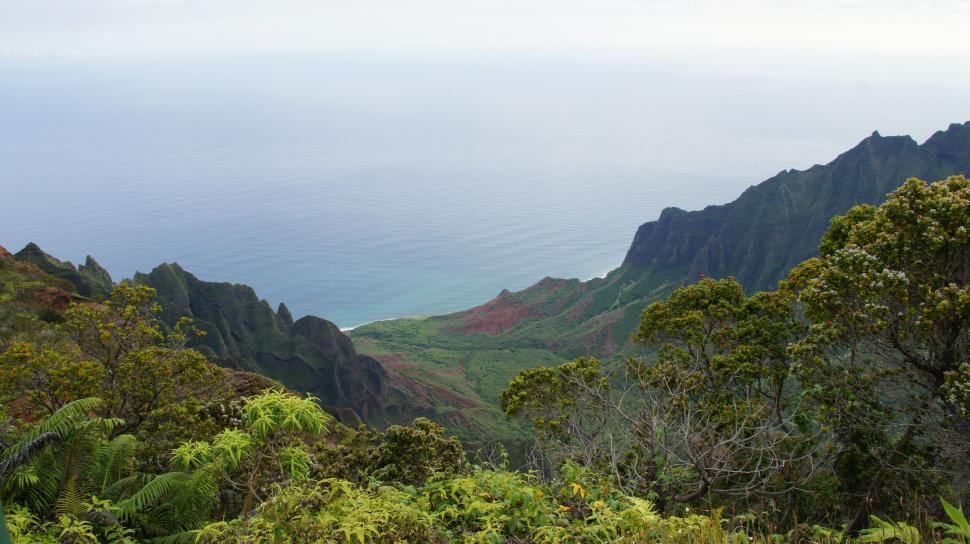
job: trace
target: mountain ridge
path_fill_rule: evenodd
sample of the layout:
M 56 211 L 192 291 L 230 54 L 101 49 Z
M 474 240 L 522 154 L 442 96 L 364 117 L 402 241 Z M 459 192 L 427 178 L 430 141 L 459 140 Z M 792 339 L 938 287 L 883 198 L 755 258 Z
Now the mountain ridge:
M 200 280 L 176 263 L 163 263 L 148 273 L 136 273 L 133 280 L 157 289 L 163 321 L 171 326 L 181 316 L 190 316 L 206 335 L 190 342 L 210 359 L 224 366 L 258 372 L 295 390 L 313 394 L 345 423 L 365 422 L 379 426 L 410 421 L 415 416 L 429 416 L 447 425 L 464 439 L 525 436 L 515 424 L 505 421 L 497 407 L 497 395 L 522 369 L 555 364 L 585 354 L 616 360 L 635 353 L 628 340 L 644 306 L 702 275 L 738 278 L 749 292 L 773 288 L 792 266 L 814 255 L 831 218 L 860 203 L 878 204 L 908 177 L 935 180 L 970 170 L 970 124 L 951 124 L 920 144 L 908 136 L 883 136 L 877 131 L 825 165 L 816 164 L 805 170 L 785 170 L 743 191 L 734 201 L 693 211 L 668 206 L 655 219 L 639 226 L 621 265 L 604 276 L 585 281 L 547 277 L 520 292 L 502 291 L 497 297 L 473 308 L 448 315 L 381 321 L 357 327 L 347 335 L 330 321 L 310 315 L 295 319 L 282 302 L 275 310 L 249 286 Z M 31 242 L 15 258 L 74 285 L 78 293 L 92 299 L 104 298 L 111 286 L 111 276 L 90 256 L 79 266 L 53 258 Z
M 200 337 L 189 337 L 189 345 L 203 353 L 209 360 L 227 368 L 260 374 L 291 389 L 315 395 L 327 409 L 345 423 L 355 425 L 365 421 L 380 421 L 390 401 L 385 391 L 387 378 L 380 363 L 372 358 L 358 354 L 351 341 L 335 324 L 316 316 L 305 316 L 295 321 L 284 303 L 275 311 L 248 286 L 223 282 L 203 282 L 176 263 L 163 263 L 148 273 L 136 273 L 132 281 L 155 288 L 160 309 L 159 319 L 170 328 L 183 316 L 192 318 L 194 326 L 205 334 Z M 0 250 L 0 257 L 17 262 L 63 283 L 61 289 L 46 294 L 61 311 L 72 301 L 98 301 L 107 299 L 113 284 L 110 274 L 90 256 L 79 266 L 53 257 L 32 242 L 14 255 Z
M 883 136 L 876 131 L 826 164 L 817 164 L 805 170 L 785 170 L 747 189 L 733 201 L 690 212 L 672 206 L 638 228 L 621 266 L 602 277 L 589 280 L 546 278 L 519 292 L 504 292 L 490 301 L 465 311 L 418 320 L 400 320 L 375 323 L 354 329 L 350 334 L 361 351 L 383 361 L 393 361 L 397 374 L 419 378 L 432 385 L 450 384 L 454 390 L 464 392 L 485 418 L 502 419 L 497 407 L 497 394 L 518 371 L 533 366 L 558 362 L 585 355 L 615 358 L 637 354 L 628 337 L 635 329 L 642 309 L 678 287 L 704 276 L 737 278 L 749 292 L 774 289 L 791 267 L 816 254 L 818 243 L 833 216 L 844 213 L 855 204 L 877 204 L 911 176 L 931 181 L 970 171 L 970 121 L 936 132 L 921 145 L 909 136 Z M 447 414 L 452 407 L 439 403 L 435 413 Z
M 252 287 L 224 282 L 208 282 L 199 279 L 175 263 L 163 263 L 148 273 L 135 273 L 133 281 L 155 288 L 162 307 L 162 320 L 170 325 L 183 316 L 191 317 L 195 326 L 206 333 L 203 337 L 193 340 L 189 343 L 212 360 L 226 366 L 236 365 L 243 369 L 266 375 L 295 390 L 313 394 L 348 423 L 377 419 L 382 415 L 385 402 L 384 389 L 385 376 L 379 363 L 371 358 L 358 355 L 351 341 L 331 322 L 315 316 L 305 316 L 294 322 L 288 312 L 275 312 L 265 300 L 260 299 Z

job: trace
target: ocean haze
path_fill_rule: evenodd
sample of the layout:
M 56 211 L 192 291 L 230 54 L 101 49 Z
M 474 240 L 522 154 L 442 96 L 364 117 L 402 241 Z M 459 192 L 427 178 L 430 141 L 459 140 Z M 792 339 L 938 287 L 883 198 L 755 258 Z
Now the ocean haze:
M 619 265 L 638 225 L 654 218 L 667 206 L 695 209 L 732 200 L 744 189 L 782 170 L 827 162 L 878 128 L 884 134 L 909 133 L 920 141 L 950 123 L 968 120 L 966 80 L 927 88 L 924 80 L 894 74 L 890 66 L 865 75 L 850 71 L 765 73 L 667 61 L 491 57 L 467 59 L 331 53 L 148 61 L 80 59 L 0 60 L 0 181 L 3 197 L 0 243 L 15 251 L 30 240 L 57 257 L 77 262 L 90 253 L 118 279 L 172 260 L 205 280 L 249 284 L 274 305 L 284 301 L 295 315 L 317 314 L 346 327 L 384 318 L 455 311 L 483 302 L 503 289 L 521 289 L 546 276 L 589 278 Z

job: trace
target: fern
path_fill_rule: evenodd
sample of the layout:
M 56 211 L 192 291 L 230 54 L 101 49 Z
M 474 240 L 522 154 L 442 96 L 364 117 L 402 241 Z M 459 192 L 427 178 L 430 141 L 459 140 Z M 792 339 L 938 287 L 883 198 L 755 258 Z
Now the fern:
M 153 519 L 158 526 L 171 530 L 186 531 L 197 529 L 206 525 L 209 521 L 219 488 L 220 479 L 215 469 L 211 466 L 192 472 L 169 499 L 157 509 L 151 513 Z
M 191 531 L 186 531 L 153 539 L 149 542 L 153 544 L 185 544 L 194 543 L 199 540 L 199 531 L 193 530 Z
M 165 497 L 171 494 L 181 484 L 187 479 L 186 473 L 173 472 L 157 476 L 137 492 L 130 497 L 117 503 L 122 519 L 128 520 L 136 513 L 143 512 L 149 507 L 155 505 Z
M 60 515 L 66 515 L 76 517 L 82 513 L 87 511 L 89 507 L 89 503 L 85 500 L 87 496 L 83 491 L 77 477 L 72 476 L 63 485 L 57 499 L 55 506 L 55 512 Z
M 7 448 L 3 455 L 4 459 L 10 458 L 15 453 L 47 433 L 53 433 L 57 436 L 63 438 L 75 431 L 87 422 L 90 413 L 102 406 L 103 400 L 94 397 L 76 400 L 64 405 L 37 427 L 26 432 L 18 442 Z
M 135 458 L 137 447 L 137 441 L 133 435 L 120 435 L 109 442 L 98 446 L 94 453 L 94 462 L 87 477 L 89 484 L 89 492 L 103 497 L 111 485 L 134 472 Z
M 16 469 L 27 464 L 41 451 L 49 445 L 57 441 L 60 437 L 56 432 L 45 432 L 30 440 L 22 440 L 12 447 L 6 452 L 2 461 L 0 461 L 0 478 L 5 477 Z
M 103 490 L 102 496 L 108 499 L 117 500 L 122 497 L 128 496 L 140 489 L 150 481 L 152 476 L 141 473 L 135 473 L 131 475 L 117 480 L 112 483 Z

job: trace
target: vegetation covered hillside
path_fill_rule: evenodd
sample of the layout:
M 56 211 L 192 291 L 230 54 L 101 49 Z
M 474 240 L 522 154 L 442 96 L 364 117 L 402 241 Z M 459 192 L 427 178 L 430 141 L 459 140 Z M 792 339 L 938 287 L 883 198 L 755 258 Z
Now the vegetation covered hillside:
M 521 369 L 590 354 L 616 360 L 639 352 L 630 341 L 644 306 L 701 277 L 736 277 L 748 292 L 775 288 L 793 266 L 814 255 L 831 218 L 858 204 L 877 204 L 909 177 L 935 179 L 970 171 L 970 122 L 938 132 L 920 146 L 908 136 L 883 137 L 876 132 L 826 165 L 816 165 L 804 171 L 787 170 L 751 188 L 732 203 L 689 212 L 674 208 L 665 209 L 657 220 L 640 226 L 622 265 L 603 278 L 586 281 L 547 278 L 516 294 L 506 291 L 482 306 L 451 315 L 378 322 L 355 329 L 351 334 L 359 350 L 378 359 L 396 375 L 391 380 L 413 399 L 412 403 L 459 432 L 470 427 L 474 432 L 502 427 L 496 396 L 506 381 Z M 459 395 L 459 399 L 437 397 L 430 392 L 443 387 Z M 507 437 L 517 436 L 516 429 L 505 427 L 500 430 Z
M 195 328 L 204 334 L 187 336 L 186 342 L 201 353 L 210 361 L 227 368 L 255 373 L 278 381 L 294 390 L 313 394 L 341 421 L 354 425 L 364 420 L 384 426 L 400 408 L 394 403 L 401 398 L 386 386 L 387 375 L 378 361 L 357 354 L 351 341 L 332 322 L 308 315 L 296 321 L 282 303 L 275 313 L 249 286 L 202 281 L 176 264 L 165 263 L 147 274 L 137 273 L 133 281 L 155 289 L 160 310 L 158 317 L 164 328 L 175 328 L 183 317 L 192 317 Z M 97 302 L 106 300 L 112 289 L 112 278 L 90 255 L 84 265 L 76 266 L 48 254 L 35 244 L 30 243 L 14 255 L 6 254 L 8 266 L 31 271 L 40 282 L 62 290 L 57 303 L 62 311 L 72 297 Z
M 0 538 L 26 543 L 503 543 L 507 544 L 881 542 L 969 544 L 970 525 L 964 512 L 970 490 L 970 179 L 957 175 L 931 184 L 911 178 L 880 206 L 858 205 L 832 220 L 815 256 L 797 265 L 776 290 L 749 294 L 735 278 L 701 278 L 644 308 L 633 339 L 651 354 L 612 366 L 590 357 L 523 370 L 501 392 L 502 411 L 532 428 L 538 438 L 526 470 L 510 470 L 501 447 L 470 452 L 441 426 L 425 418 L 380 430 L 342 427 L 315 400 L 268 381 L 244 391 L 233 387 L 235 372 L 214 365 L 185 341 L 199 332 L 184 315 L 171 327 L 162 326 L 153 288 L 130 281 L 114 286 L 103 304 L 76 295 L 62 308 L 37 295 L 64 282 L 0 251 L 5 335 L 0 366 Z
M 344 421 L 351 423 L 364 420 L 379 422 L 392 399 L 385 390 L 386 374 L 378 362 L 368 357 L 358 355 L 351 341 L 331 321 L 308 315 L 295 321 L 283 303 L 276 312 L 248 286 L 202 281 L 176 264 L 162 264 L 147 274 L 136 274 L 133 281 L 156 289 L 162 309 L 161 320 L 171 326 L 185 315 L 205 334 L 189 344 L 220 365 L 240 368 L 270 377 L 297 391 L 313 394 Z

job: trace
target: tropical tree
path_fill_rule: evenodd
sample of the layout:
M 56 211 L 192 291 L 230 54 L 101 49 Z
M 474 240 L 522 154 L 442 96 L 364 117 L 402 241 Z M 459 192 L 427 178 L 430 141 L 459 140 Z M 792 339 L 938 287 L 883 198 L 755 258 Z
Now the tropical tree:
M 845 490 L 859 506 L 849 523 L 852 531 L 861 529 L 872 511 L 891 507 L 890 503 L 930 496 L 956 472 L 966 474 L 970 445 L 966 393 L 970 388 L 970 374 L 966 367 L 970 354 L 970 286 L 970 180 L 958 175 L 932 184 L 911 178 L 879 207 L 859 206 L 834 220 L 820 247 L 820 257 L 805 262 L 793 271 L 787 284 L 797 295 L 811 324 L 810 334 L 792 346 L 797 371 L 820 406 L 821 420 L 833 430 L 841 447 L 836 466 Z
M 416 418 L 411 425 L 393 425 L 384 432 L 376 432 L 363 426 L 351 432 L 337 445 L 321 441 L 315 444 L 318 451 L 315 455 L 319 473 L 327 477 L 334 477 L 360 484 L 364 484 L 374 479 L 387 483 L 398 483 L 410 485 L 421 485 L 431 477 L 458 473 L 467 467 L 467 461 L 462 444 L 457 438 L 445 435 L 445 429 L 440 425 L 425 418 Z
M 558 443 L 568 458 L 584 466 L 609 470 L 628 492 L 655 493 L 661 506 L 668 500 L 685 503 L 707 495 L 747 498 L 793 492 L 826 458 L 820 451 L 819 428 L 812 425 L 791 371 L 792 363 L 786 347 L 806 329 L 797 317 L 790 292 L 760 293 L 749 298 L 735 279 L 703 279 L 695 284 L 676 289 L 667 300 L 655 302 L 645 309 L 634 341 L 650 348 L 653 356 L 629 360 L 623 373 L 605 371 L 597 360 L 582 358 L 555 368 L 529 369 L 515 378 L 501 399 L 507 416 L 527 416 L 542 441 Z
M 190 320 L 183 320 L 166 332 L 156 318 L 159 308 L 153 301 L 156 292 L 148 287 L 122 283 L 116 286 L 105 304 L 75 304 L 70 307 L 58 334 L 47 336 L 36 342 L 15 341 L 11 343 L 0 357 L 0 392 L 8 398 L 23 398 L 23 405 L 40 407 L 42 414 L 51 415 L 67 403 L 82 398 L 96 396 L 103 399 L 101 408 L 106 416 L 124 422 L 112 430 L 113 435 L 129 434 L 140 435 L 147 425 L 155 429 L 167 425 L 172 428 L 172 442 L 164 443 L 156 431 L 144 457 L 159 469 L 158 455 L 186 439 L 210 436 L 216 429 L 204 421 L 206 403 L 225 401 L 231 396 L 226 386 L 225 371 L 207 362 L 201 354 L 185 347 L 186 335 L 192 332 Z
M 548 474 L 565 462 L 572 461 L 582 466 L 617 470 L 630 452 L 632 429 L 619 421 L 615 408 L 616 394 L 608 372 L 599 360 L 593 357 L 582 357 L 555 367 L 539 367 L 521 371 L 500 395 L 500 405 L 508 418 L 520 417 L 526 419 L 535 431 L 537 447 L 530 460 L 534 468 Z M 636 488 L 643 480 L 628 473 L 621 481 Z M 649 470 L 652 481 L 655 475 Z
M 825 458 L 818 449 L 819 428 L 808 425 L 805 405 L 792 376 L 788 345 L 801 337 L 805 328 L 796 316 L 791 294 L 783 291 L 746 296 L 741 285 L 732 278 L 718 280 L 703 278 L 698 283 L 675 290 L 666 301 L 657 301 L 645 309 L 633 341 L 656 350 L 656 359 L 632 359 L 627 366 L 632 378 L 647 395 L 634 421 L 663 458 L 667 477 L 678 501 L 691 500 L 712 492 L 722 496 L 751 497 L 763 492 L 775 495 L 794 491 Z
M 273 484 L 307 479 L 312 469 L 312 458 L 306 442 L 320 437 L 328 431 L 333 419 L 322 410 L 313 397 L 300 397 L 281 390 L 272 390 L 245 400 L 237 427 L 224 430 L 209 441 L 191 441 L 184 443 L 172 452 L 173 461 L 179 469 L 193 470 L 200 474 L 216 474 L 220 482 L 229 490 L 242 495 L 241 515 L 248 515 L 256 504 L 265 499 Z

